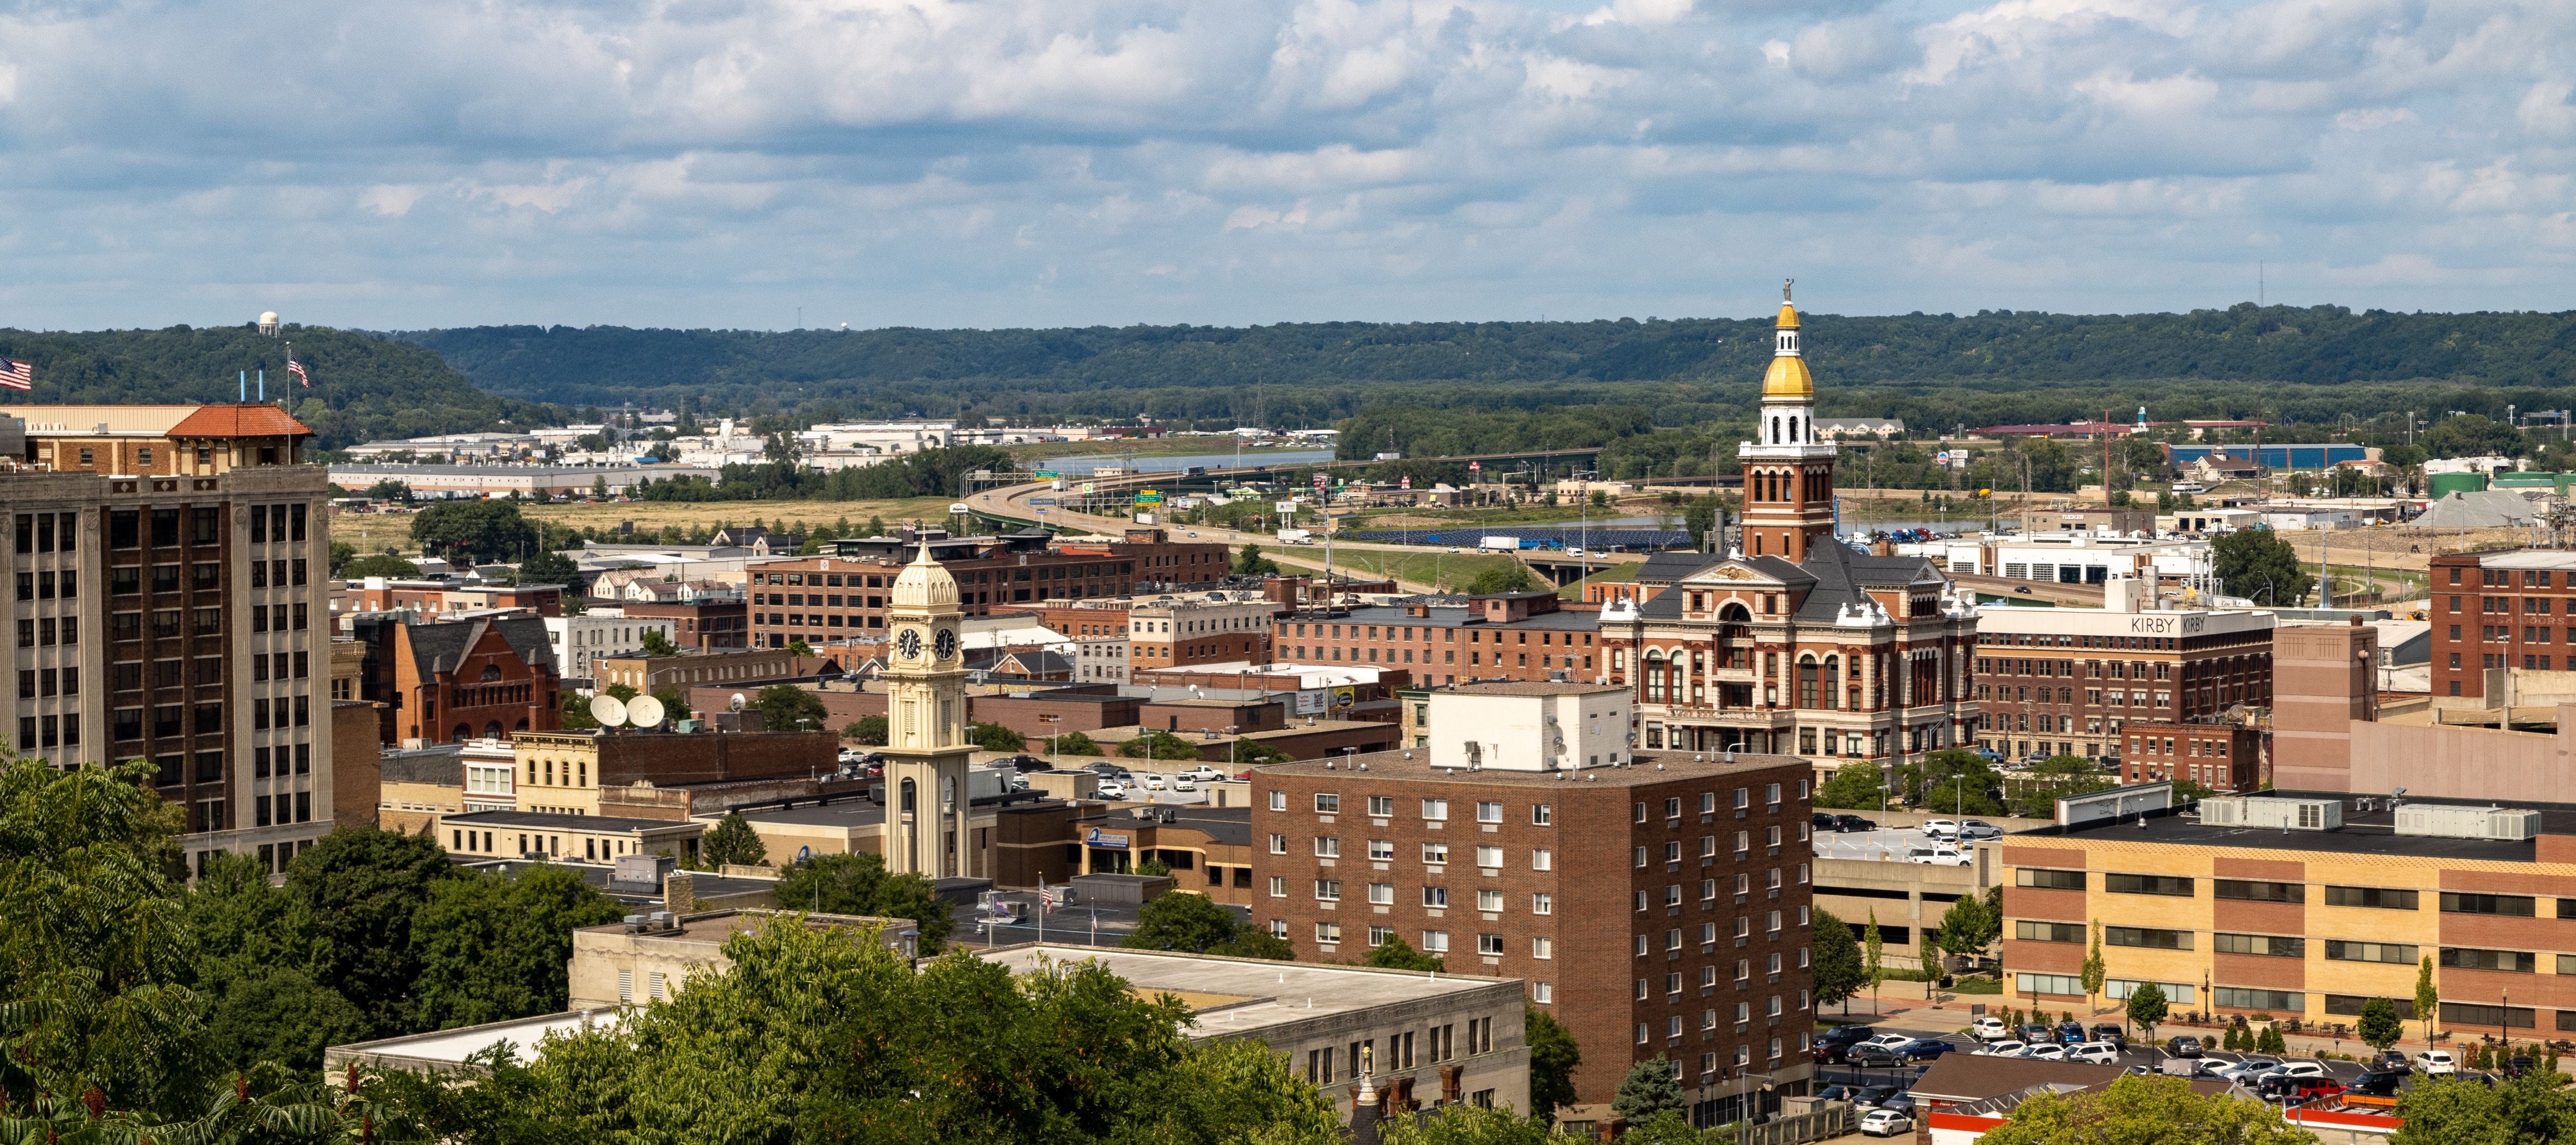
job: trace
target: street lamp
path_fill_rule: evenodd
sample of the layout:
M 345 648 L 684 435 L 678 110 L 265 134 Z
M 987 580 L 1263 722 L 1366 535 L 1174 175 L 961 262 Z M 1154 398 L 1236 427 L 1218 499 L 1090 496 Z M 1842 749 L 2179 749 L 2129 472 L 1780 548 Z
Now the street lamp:
M 1739 1070 L 1737 1076 L 1739 1082 L 1748 1077 L 1760 1077 L 1763 1083 L 1759 1092 L 1768 1093 L 1772 1091 L 1778 1079 L 1774 1075 L 1747 1070 Z M 1737 1123 L 1739 1145 L 1743 1145 L 1752 1117 L 1751 1108 L 1740 1108 Z M 1745 1106 L 1751 1106 L 1759 1103 L 1752 1100 L 1752 1091 L 1739 1094 Z

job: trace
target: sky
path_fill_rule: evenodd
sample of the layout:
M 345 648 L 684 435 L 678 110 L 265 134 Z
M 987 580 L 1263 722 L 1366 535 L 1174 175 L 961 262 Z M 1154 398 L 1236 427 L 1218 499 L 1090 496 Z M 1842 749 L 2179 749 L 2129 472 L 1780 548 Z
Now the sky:
M 291 322 L 386 330 L 494 324 L 865 328 L 1761 316 L 1793 276 L 1803 308 L 1833 313 L 2174 311 L 2251 301 L 2414 310 L 2576 309 L 2576 2 L 2419 0 L 1951 0 L 1210 0 L 671 0 L 667 2 L 18 0 L 0 14 L 0 326 L 54 329 L 230 324 L 273 308 Z

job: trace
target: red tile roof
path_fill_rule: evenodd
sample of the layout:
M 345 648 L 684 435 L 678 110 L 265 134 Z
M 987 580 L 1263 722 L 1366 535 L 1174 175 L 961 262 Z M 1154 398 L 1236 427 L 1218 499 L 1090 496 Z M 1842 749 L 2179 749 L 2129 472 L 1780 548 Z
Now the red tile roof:
M 248 437 L 313 436 L 313 430 L 277 407 L 265 404 L 222 404 L 202 406 L 171 428 L 166 436 L 173 439 L 188 438 L 231 438 Z

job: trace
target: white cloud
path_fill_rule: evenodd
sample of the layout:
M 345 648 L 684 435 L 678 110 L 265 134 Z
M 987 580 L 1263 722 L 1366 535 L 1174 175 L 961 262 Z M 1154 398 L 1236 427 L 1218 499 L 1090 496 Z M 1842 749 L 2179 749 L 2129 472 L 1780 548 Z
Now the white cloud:
M 2550 0 L 1967 0 L 1925 9 L 1845 0 L 1236 0 L 730 0 L 701 3 L 268 4 L 25 6 L 0 13 L 0 149 L 14 322 L 57 327 L 222 319 L 256 296 L 294 298 L 304 320 L 399 328 L 475 322 L 768 323 L 797 304 L 859 323 L 966 324 L 1525 316 L 1758 312 L 1770 281 L 1793 272 L 1835 310 L 2146 309 L 2233 302 L 2205 268 L 2243 262 L 2251 245 L 2357 307 L 2576 307 L 2563 262 L 2576 246 L 2576 88 L 2561 57 L 2576 37 L 2576 5 Z

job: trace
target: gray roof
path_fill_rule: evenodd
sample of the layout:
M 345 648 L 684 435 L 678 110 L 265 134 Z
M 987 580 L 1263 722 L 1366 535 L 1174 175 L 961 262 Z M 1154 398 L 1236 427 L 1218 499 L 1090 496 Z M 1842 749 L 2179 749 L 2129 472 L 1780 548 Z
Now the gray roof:
M 1814 548 L 1802 565 L 1772 555 L 1728 558 L 1699 557 L 1700 563 L 1680 576 L 1687 576 L 1722 561 L 1744 564 L 1781 582 L 1789 591 L 1807 593 L 1793 619 L 1805 623 L 1832 624 L 1846 606 L 1869 604 L 1868 587 L 1899 588 L 1927 578 L 1939 579 L 1927 560 L 1917 557 L 1882 557 L 1860 553 L 1841 543 L 1823 543 Z M 1679 593 L 1663 592 L 1639 605 L 1639 616 L 1649 620 L 1678 620 L 1683 616 L 1684 601 Z
M 2395 834 L 2393 811 L 2384 797 L 2371 812 L 2358 810 L 2355 792 L 2281 791 L 2260 792 L 2263 798 L 2342 801 L 2344 808 L 2341 829 L 2321 831 L 2207 824 L 2199 819 L 2173 814 L 2150 814 L 2143 830 L 2134 818 L 2117 822 L 2106 820 L 2069 827 L 2047 826 L 2015 833 L 2016 837 L 2062 836 L 2079 839 L 2097 833 L 2109 836 L 2114 827 L 2119 841 L 2211 847 L 2245 847 L 2271 850 L 2528 863 L 2535 861 L 2535 842 Z M 2576 805 L 2520 801 L 2514 808 L 2541 812 L 2541 834 L 2576 834 Z M 2409 806 L 2492 806 L 2491 801 L 2409 797 L 2405 801 Z
M 387 749 L 380 756 L 380 783 L 416 783 L 463 787 L 464 771 L 461 756 L 463 744 L 449 743 L 425 746 L 417 749 Z
M 2465 528 L 2526 526 L 2534 523 L 2538 513 L 2532 501 L 2514 490 L 2485 490 L 2474 492 L 2456 492 L 2434 502 L 2409 524 L 2427 528 Z
M 1725 559 L 1721 555 L 1682 550 L 1656 552 L 1650 555 L 1636 573 L 1636 583 L 1647 585 L 1669 585 Z
M 1599 628 L 1597 613 L 1561 611 L 1536 614 L 1520 621 L 1498 622 L 1483 619 L 1481 610 L 1464 607 L 1448 607 L 1433 602 L 1427 617 L 1412 617 L 1404 606 L 1390 605 L 1355 608 L 1338 617 L 1282 616 L 1284 620 L 1312 622 L 1326 620 L 1347 624 L 1352 622 L 1437 627 L 1454 627 L 1474 623 L 1485 627 L 1540 630 L 1591 631 Z
M 514 811 L 489 811 L 447 816 L 443 822 L 455 824 L 535 829 L 539 828 L 593 833 L 658 830 L 705 826 L 690 820 L 669 820 Z
M 494 627 L 527 665 L 560 671 L 543 619 L 535 616 L 488 616 L 465 621 L 437 622 L 410 625 L 409 638 L 419 672 L 425 679 L 454 668 L 480 637 L 485 626 Z

